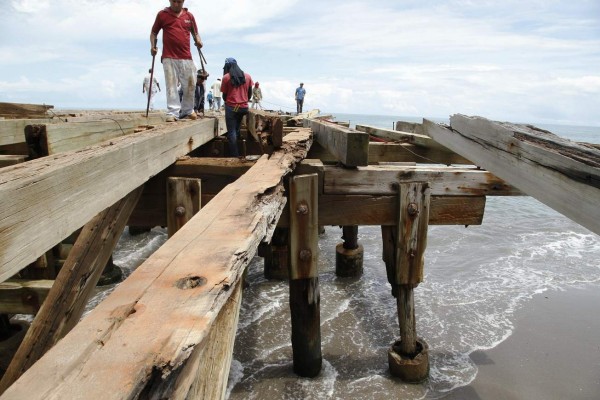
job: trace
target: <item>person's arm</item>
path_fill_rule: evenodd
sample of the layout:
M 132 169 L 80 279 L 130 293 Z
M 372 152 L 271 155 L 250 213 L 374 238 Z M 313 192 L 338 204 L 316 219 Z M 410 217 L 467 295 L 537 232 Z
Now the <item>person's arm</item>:
M 158 90 L 161 91 L 161 89 L 159 83 L 156 79 L 156 78 L 153 79 L 155 80 Z
M 151 51 L 151 55 L 154 56 L 157 54 L 158 50 L 156 46 L 157 44 L 157 35 L 153 32 L 151 32 L 150 37 Z

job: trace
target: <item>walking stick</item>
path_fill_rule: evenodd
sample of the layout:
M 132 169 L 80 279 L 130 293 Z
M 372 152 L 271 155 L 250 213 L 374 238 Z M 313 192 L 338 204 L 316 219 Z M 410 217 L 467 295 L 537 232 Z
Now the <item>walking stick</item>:
M 199 71 L 199 75 L 204 76 L 202 77 L 206 80 L 208 78 L 209 74 L 206 70 L 204 64 L 208 64 L 205 58 L 204 57 L 200 47 L 196 46 L 198 50 L 201 64 L 201 70 Z M 194 38 L 194 42 L 196 36 L 195 31 L 193 26 L 194 25 L 190 26 L 190 30 L 193 38 Z
M 148 118 L 149 108 L 153 84 L 153 74 L 154 70 L 155 58 L 156 54 L 152 54 L 152 63 L 150 75 L 150 80 L 148 88 L 148 95 L 146 111 L 146 118 Z M 153 46 L 154 49 L 156 46 L 156 39 Z

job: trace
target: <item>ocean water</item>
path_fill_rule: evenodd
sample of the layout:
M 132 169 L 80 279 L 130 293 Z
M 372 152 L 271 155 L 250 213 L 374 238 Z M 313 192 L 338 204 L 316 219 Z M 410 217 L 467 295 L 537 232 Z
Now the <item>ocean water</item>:
M 395 301 L 391 294 L 382 259 L 381 231 L 379 227 L 359 227 L 359 241 L 364 247 L 364 274 L 360 279 L 337 278 L 335 274 L 335 245 L 342 241 L 340 227 L 328 227 L 320 237 L 319 272 L 321 300 L 321 326 L 323 367 L 319 376 L 311 379 L 297 377 L 292 370 L 291 332 L 287 282 L 264 280 L 262 258 L 256 257 L 249 266 L 248 280 L 249 286 L 245 289 L 227 391 L 228 399 L 338 399 L 441 398 L 453 389 L 470 383 L 477 375 L 477 367 L 469 356 L 473 351 L 493 348 L 510 336 L 514 328 L 514 316 L 534 295 L 549 291 L 564 291 L 584 285 L 600 286 L 600 237 L 530 197 L 488 197 L 483 224 L 479 226 L 429 226 L 424 282 L 415 289 L 417 332 L 430 346 L 430 378 L 422 384 L 405 384 L 389 375 L 386 350 L 399 335 Z M 166 240 L 165 230 L 156 228 L 147 234 L 131 237 L 125 232 L 114 254 L 114 261 L 127 272 L 134 269 Z M 571 140 L 600 143 L 600 128 L 534 124 Z M 396 120 L 421 122 L 419 118 L 335 114 L 338 120 L 390 128 Z M 99 293 L 94 303 L 106 296 L 107 292 Z

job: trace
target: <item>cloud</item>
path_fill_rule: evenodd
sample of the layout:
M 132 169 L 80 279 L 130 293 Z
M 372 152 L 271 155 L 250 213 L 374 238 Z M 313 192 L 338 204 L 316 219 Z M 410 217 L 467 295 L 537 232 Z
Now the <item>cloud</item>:
M 600 125 L 599 73 L 596 66 L 600 64 L 600 4 L 595 1 L 577 0 L 568 3 L 557 0 L 507 1 L 425 0 L 381 0 L 376 2 L 331 0 L 327 2 L 285 0 L 229 1 L 225 7 L 222 3 L 187 0 L 185 4 L 195 15 L 205 44 L 204 53 L 209 61 L 210 82 L 220 74 L 222 59 L 233 54 L 245 69 L 261 82 L 266 104 L 270 103 L 274 109 L 295 110 L 293 93 L 300 79 L 306 83 L 307 95 L 305 106 L 328 112 L 345 112 L 442 117 L 455 113 L 470 113 L 507 120 L 557 119 Z M 80 0 L 34 1 L 10 1 L 10 8 L 0 10 L 1 35 L 19 40 L 3 41 L 0 47 L 4 59 L 0 67 L 0 100 L 18 97 L 21 103 L 33 98 L 74 107 L 142 107 L 140 82 L 150 65 L 148 33 L 158 10 L 168 5 L 167 0 L 153 1 Z M 163 95 L 156 98 L 158 107 L 164 107 Z M 162 82 L 162 72 L 159 67 L 158 79 Z

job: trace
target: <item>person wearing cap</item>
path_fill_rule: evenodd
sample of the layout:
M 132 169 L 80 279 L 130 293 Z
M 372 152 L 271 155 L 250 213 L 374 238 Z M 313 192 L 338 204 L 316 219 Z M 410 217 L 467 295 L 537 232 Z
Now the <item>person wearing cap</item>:
M 184 0 L 169 0 L 170 6 L 158 12 L 150 33 L 151 53 L 154 57 L 158 51 L 156 45 L 158 33 L 163 30 L 163 48 L 161 60 L 163 66 L 165 77 L 167 100 L 167 121 L 171 122 L 181 118 L 197 119 L 194 109 L 194 96 L 196 77 L 196 68 L 192 59 L 190 48 L 190 36 L 194 38 L 195 45 L 199 48 L 203 47 L 194 16 L 183 6 Z M 177 87 L 179 81 L 182 86 L 183 94 L 180 100 Z
M 248 101 L 252 94 L 253 81 L 250 75 L 241 70 L 234 58 L 226 58 L 223 70 L 224 75 L 221 84 L 221 88 L 222 96 L 225 102 L 225 118 L 227 130 L 227 135 L 230 157 L 238 157 L 239 155 L 237 144 L 243 117 L 248 113 Z
M 302 113 L 303 103 L 306 92 L 304 88 L 303 87 L 304 84 L 301 82 L 295 92 L 295 98 L 297 105 L 297 112 L 298 114 Z
M 252 88 L 252 109 L 256 109 L 260 108 L 262 110 L 263 108 L 260 102 L 261 102 L 262 98 L 262 94 L 261 90 L 259 86 L 259 82 L 255 82 L 253 90 Z

